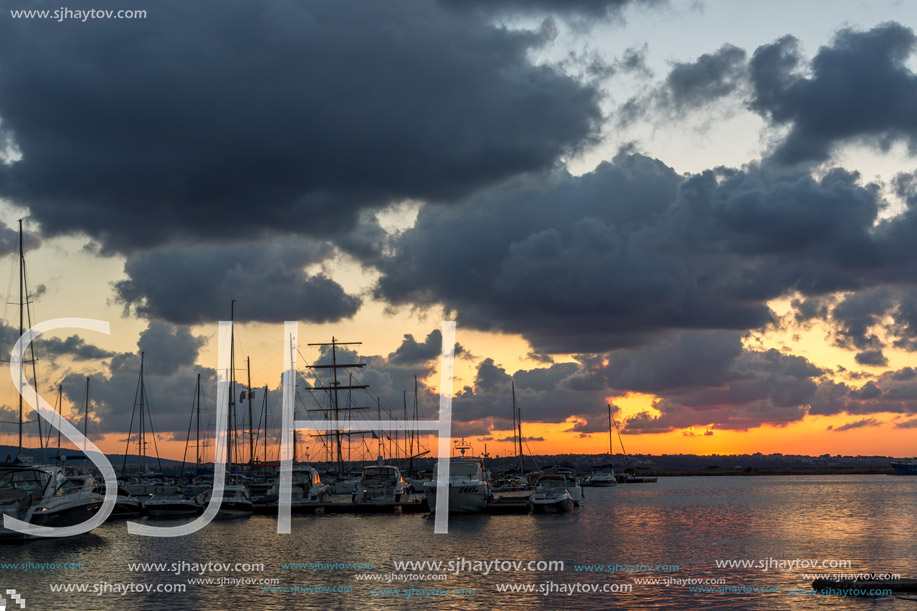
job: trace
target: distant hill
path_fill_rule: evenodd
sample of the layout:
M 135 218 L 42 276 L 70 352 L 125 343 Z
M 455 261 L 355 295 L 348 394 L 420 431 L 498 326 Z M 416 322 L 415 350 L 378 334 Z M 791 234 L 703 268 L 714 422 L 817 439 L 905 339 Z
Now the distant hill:
M 45 449 L 44 456 L 39 448 L 23 448 L 23 454 L 31 459 L 37 464 L 44 462 L 53 463 L 56 459 L 58 452 L 56 448 Z M 13 460 L 17 456 L 18 450 L 17 446 L 0 445 L 0 464 L 8 459 Z M 60 454 L 65 456 L 68 463 L 85 459 L 81 451 L 69 449 L 63 449 Z M 124 459 L 124 454 L 106 454 L 116 471 L 120 472 Z M 161 459 L 162 470 L 180 469 L 183 462 L 167 459 Z M 129 467 L 138 465 L 140 461 L 139 455 L 127 455 L 127 463 Z M 147 464 L 157 464 L 156 458 L 146 457 Z

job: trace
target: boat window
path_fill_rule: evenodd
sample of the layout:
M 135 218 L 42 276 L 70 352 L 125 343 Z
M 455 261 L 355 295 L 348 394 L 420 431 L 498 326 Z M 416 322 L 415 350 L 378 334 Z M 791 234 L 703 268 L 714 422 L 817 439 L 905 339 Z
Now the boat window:
M 5 488 L 13 488 L 30 492 L 35 491 L 39 492 L 43 491 L 50 478 L 49 474 L 42 471 L 32 470 L 12 470 L 10 471 L 0 471 L 0 489 Z
M 481 467 L 479 463 L 475 462 L 451 462 L 449 467 L 450 473 L 450 477 L 460 476 L 458 477 L 480 478 L 481 472 Z M 438 463 L 434 468 L 434 478 L 439 474 Z
M 365 468 L 363 475 L 363 480 L 395 480 L 397 477 L 395 470 L 391 469 L 373 468 Z
M 77 493 L 79 490 L 73 483 L 66 479 L 63 479 L 55 493 L 55 496 L 64 496 L 62 495 Z

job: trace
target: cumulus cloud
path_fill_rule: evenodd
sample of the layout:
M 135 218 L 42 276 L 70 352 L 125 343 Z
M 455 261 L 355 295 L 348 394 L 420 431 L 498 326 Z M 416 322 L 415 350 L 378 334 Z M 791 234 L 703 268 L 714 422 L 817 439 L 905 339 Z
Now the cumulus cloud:
M 129 309 L 144 317 L 164 320 L 174 324 L 189 324 L 228 319 L 230 300 L 236 297 L 241 318 L 248 321 L 279 322 L 286 320 L 307 320 L 313 322 L 331 322 L 352 316 L 362 304 L 361 298 L 349 294 L 335 281 L 321 273 L 311 274 L 304 269 L 309 265 L 321 261 L 329 255 L 329 246 L 304 239 L 284 238 L 265 242 L 246 242 L 218 245 L 201 244 L 163 247 L 128 255 L 124 268 L 129 278 L 115 283 L 116 298 Z
M 439 0 L 446 5 L 463 10 L 470 8 L 484 12 L 511 13 L 552 13 L 562 15 L 582 16 L 595 18 L 599 17 L 618 16 L 627 5 L 659 6 L 665 4 L 667 0 Z
M 809 64 L 805 65 L 796 38 L 785 37 L 772 44 L 758 47 L 751 60 L 751 73 L 754 91 L 751 107 L 776 124 L 789 126 L 789 133 L 773 152 L 773 160 L 783 164 L 825 161 L 838 144 L 855 140 L 871 142 L 885 148 L 898 139 L 905 141 L 912 152 L 917 151 L 917 123 L 911 102 L 917 94 L 917 77 L 907 65 L 917 43 L 917 39 L 911 29 L 898 23 L 886 23 L 867 31 L 844 29 L 838 32 L 831 44 L 820 48 Z
M 671 329 L 758 330 L 777 321 L 766 302 L 795 292 L 812 297 L 889 282 L 912 282 L 914 254 L 905 251 L 905 231 L 914 221 L 905 216 L 874 230 L 881 202 L 876 187 L 862 184 L 858 175 L 838 169 L 817 180 L 805 174 L 770 174 L 764 171 L 721 168 L 685 177 L 660 162 L 638 154 L 621 154 L 578 178 L 562 172 L 521 179 L 481 192 L 454 207 L 424 206 L 414 227 L 393 240 L 393 253 L 377 263 L 382 273 L 374 295 L 395 304 L 444 305 L 457 311 L 460 325 L 522 334 L 539 353 L 601 352 L 645 343 Z
M 692 62 L 676 62 L 665 79 L 662 104 L 682 113 L 689 109 L 697 109 L 709 103 L 734 93 L 746 76 L 746 52 L 742 49 L 726 43 L 716 52 L 702 55 Z
M 445 200 L 519 173 L 552 167 L 558 158 L 592 141 L 600 116 L 598 91 L 556 71 L 530 62 L 528 52 L 546 41 L 544 32 L 497 27 L 478 14 L 446 9 L 440 3 L 408 1 L 339 3 L 186 2 L 163 0 L 147 20 L 91 20 L 79 28 L 52 28 L 43 20 L 7 19 L 0 24 L 0 114 L 3 132 L 15 140 L 23 158 L 0 168 L 0 195 L 28 207 L 47 235 L 81 231 L 98 240 L 106 251 L 132 252 L 179 238 L 214 241 L 257 237 L 271 231 L 316 235 L 347 232 L 362 210 L 409 198 Z M 27 6 L 31 9 L 59 8 L 44 0 Z M 124 8 L 104 0 L 95 9 Z
M 401 345 L 393 352 L 388 355 L 388 362 L 392 364 L 401 365 L 421 364 L 440 357 L 442 349 L 442 332 L 438 329 L 434 329 L 426 337 L 422 343 L 415 340 L 412 334 L 405 334 Z M 456 343 L 454 355 L 460 357 L 466 353 L 460 344 Z

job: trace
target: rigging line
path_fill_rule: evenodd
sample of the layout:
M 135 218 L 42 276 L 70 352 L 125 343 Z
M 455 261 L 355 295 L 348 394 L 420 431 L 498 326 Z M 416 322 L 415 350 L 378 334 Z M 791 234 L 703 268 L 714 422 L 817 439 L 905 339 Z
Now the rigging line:
M 156 453 L 158 467 L 160 472 L 162 472 L 161 458 L 158 449 L 157 437 L 154 429 L 151 417 L 151 413 L 152 411 L 150 402 L 147 395 L 144 391 L 145 400 L 146 399 L 148 421 L 149 420 L 150 431 L 153 437 L 154 446 L 154 450 Z
M 536 459 L 535 460 L 535 455 L 533 451 L 530 447 L 527 439 L 523 437 L 523 441 L 528 451 L 533 463 L 535 464 L 536 470 L 540 469 Z
M 190 434 L 192 426 L 194 420 L 195 408 L 195 400 L 192 400 L 192 403 L 190 413 L 188 429 L 186 437 L 186 443 L 183 455 L 182 465 L 179 478 L 182 478 L 185 466 L 187 456 L 188 448 L 190 441 Z
M 266 428 L 267 424 L 266 419 L 267 391 L 267 387 L 263 387 L 264 395 L 262 403 L 261 413 L 258 420 L 257 434 L 254 439 L 254 453 L 256 454 L 259 447 L 259 442 L 261 439 L 262 425 L 265 429 L 264 434 L 265 438 L 264 441 L 266 450 L 267 436 Z
M 122 473 L 121 471 L 122 478 L 126 473 L 126 463 L 130 445 L 131 436 L 133 429 L 133 424 L 137 409 L 137 399 L 140 388 L 140 381 L 138 379 L 131 419 L 128 436 L 127 435 L 126 447 L 122 467 Z M 140 443 L 138 439 L 138 445 Z
M 32 328 L 32 302 L 28 287 L 28 274 L 23 258 L 22 265 L 23 284 L 25 290 L 26 300 L 25 304 L 26 308 L 26 315 L 28 323 L 28 328 Z M 29 347 L 32 364 L 35 399 L 35 405 L 39 405 L 38 398 L 38 389 L 39 385 L 38 381 L 37 366 L 35 356 L 34 342 L 30 342 Z M 43 460 L 45 447 L 43 441 L 41 420 L 37 418 L 37 422 L 39 443 L 42 454 Z M 49 440 L 50 438 L 50 430 L 49 432 Z

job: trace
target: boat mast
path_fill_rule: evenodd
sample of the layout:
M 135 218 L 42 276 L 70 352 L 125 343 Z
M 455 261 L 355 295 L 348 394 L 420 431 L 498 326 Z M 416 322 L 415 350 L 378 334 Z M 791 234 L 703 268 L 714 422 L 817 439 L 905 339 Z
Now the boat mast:
M 139 438 L 138 442 L 140 451 L 140 458 L 139 473 L 145 473 L 145 448 L 144 405 L 145 392 L 144 379 L 144 352 L 141 351 L 140 385 L 139 408 Z
M 247 367 L 247 394 L 249 418 L 249 433 L 250 459 L 249 472 L 250 476 L 253 476 L 254 463 L 254 447 L 253 424 L 253 419 L 251 391 L 250 364 L 250 357 L 246 357 Z
M 380 431 L 377 440 L 377 455 L 381 457 L 383 454 L 383 444 L 382 431 Z M 381 421 L 381 402 L 379 397 L 377 395 L 377 420 Z
M 414 428 L 413 426 L 411 430 L 410 453 L 410 463 L 409 470 L 411 477 L 414 477 L 414 453 L 415 455 L 414 444 L 416 427 L 416 423 Z M 414 379 L 414 393 L 413 418 L 416 422 L 418 418 L 418 384 L 417 377 L 415 374 Z
M 267 410 L 268 405 L 267 401 L 268 393 L 268 388 L 265 384 L 264 390 L 263 411 L 262 409 L 263 417 L 263 442 L 264 448 L 263 453 L 265 466 L 268 460 L 267 449 L 268 440 L 267 437 L 267 419 L 268 415 Z
M 59 384 L 58 391 L 58 414 L 59 418 L 62 418 L 62 384 Z M 57 451 L 57 457 L 60 461 L 61 451 L 61 433 L 60 428 L 58 428 Z
M 406 395 L 406 391 L 403 391 L 403 420 L 407 421 L 407 414 Z M 405 448 L 407 451 L 407 432 L 405 429 L 404 433 L 404 437 L 403 441 L 405 442 Z M 400 444 L 399 447 L 399 452 L 400 450 Z
M 521 408 L 518 408 L 516 403 L 514 381 L 513 379 L 512 384 L 512 400 L 514 415 L 514 419 L 516 424 L 517 430 L 518 450 L 517 454 L 519 462 L 520 475 L 524 476 L 523 437 L 522 439 L 521 420 Z
M 609 452 L 612 462 L 613 460 L 613 448 L 612 425 L 612 410 L 610 404 L 607 404 L 608 411 L 608 415 L 609 447 Z
M 85 397 L 84 408 L 84 412 L 83 435 L 84 435 L 83 448 L 84 454 L 86 451 L 86 442 L 88 438 L 88 424 L 89 402 L 89 387 L 90 379 L 87 375 L 86 382 Z
M 200 452 L 200 400 L 201 375 L 200 373 L 197 374 L 196 393 L 196 440 L 196 461 L 195 478 L 200 474 L 200 463 L 201 459 Z
M 337 378 L 336 348 L 334 336 L 332 339 L 332 355 L 333 375 L 334 419 L 336 424 L 339 420 L 339 382 Z M 343 474 L 343 466 L 341 440 L 341 432 L 338 428 L 335 432 L 336 454 L 336 458 L 339 474 Z
M 620 431 L 615 420 L 612 417 L 612 421 L 615 431 L 618 436 L 619 442 L 622 448 L 622 452 L 624 455 L 626 467 L 630 467 L 629 458 L 627 454 L 623 444 L 623 440 L 621 437 Z
M 308 367 L 315 369 L 333 369 L 333 380 L 331 386 L 315 386 L 310 390 L 317 391 L 330 391 L 332 399 L 331 409 L 333 422 L 337 424 L 340 420 L 339 394 L 339 390 L 348 390 L 368 388 L 368 385 L 353 385 L 341 386 L 337 373 L 338 369 L 358 367 L 364 367 L 365 363 L 347 364 L 338 364 L 336 358 L 336 347 L 347 345 L 359 345 L 363 342 L 341 342 L 332 337 L 332 341 L 328 343 L 312 343 L 308 346 L 331 346 L 332 354 L 332 365 L 313 365 Z M 335 450 L 335 459 L 339 476 L 343 472 L 343 458 L 340 428 L 336 428 L 334 432 Z M 362 407 L 348 407 L 343 411 L 349 411 L 355 409 L 366 409 Z M 315 436 L 322 436 L 320 433 Z
M 24 332 L 24 310 L 25 306 L 24 297 L 24 261 L 23 240 L 22 219 L 19 219 L 19 298 L 19 337 L 21 338 Z M 23 379 L 24 374 L 22 364 L 20 361 L 20 374 L 18 398 L 19 415 L 18 434 L 18 456 L 23 456 L 23 399 L 22 392 L 24 380 Z
M 234 343 L 234 305 L 237 300 L 231 299 L 231 344 L 230 367 L 230 387 L 228 412 L 227 416 L 228 420 L 227 427 L 227 458 L 228 470 L 231 475 L 232 469 L 232 451 L 234 440 L 234 427 L 235 421 L 234 417 L 235 403 L 234 399 L 235 393 Z

